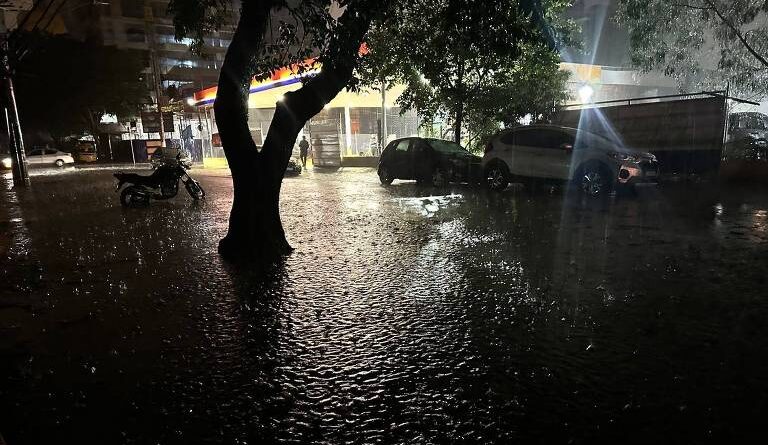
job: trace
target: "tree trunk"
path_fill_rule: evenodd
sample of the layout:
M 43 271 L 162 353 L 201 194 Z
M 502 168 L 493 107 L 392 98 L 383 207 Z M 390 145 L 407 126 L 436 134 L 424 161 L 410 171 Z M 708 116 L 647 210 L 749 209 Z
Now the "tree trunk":
M 320 72 L 297 91 L 288 93 L 276 105 L 275 113 L 262 148 L 258 150 L 251 136 L 247 123 L 249 87 L 253 74 L 250 61 L 264 43 L 263 36 L 269 21 L 270 9 L 269 2 L 243 2 L 240 20 L 224 60 L 214 110 L 225 154 L 232 174 L 234 194 L 227 236 L 219 242 L 219 252 L 226 259 L 233 261 L 249 261 L 272 262 L 293 251 L 285 236 L 279 212 L 279 198 L 283 176 L 299 132 L 310 118 L 315 115 L 343 89 L 351 79 L 361 41 L 371 22 L 371 14 L 360 11 L 350 12 L 350 5 L 340 20 L 342 30 L 331 41 L 327 57 Z
M 90 107 L 86 109 L 87 116 L 85 116 L 85 120 L 91 132 L 94 139 L 94 147 L 95 153 L 99 153 L 99 146 L 100 148 L 99 139 L 98 126 L 94 117 L 94 113 Z
M 459 100 L 456 108 L 455 115 L 454 141 L 455 142 L 461 145 L 462 124 L 463 126 L 464 110 L 463 101 Z
M 456 86 L 457 93 L 455 114 L 454 133 L 454 142 L 461 145 L 461 136 L 464 117 L 464 85 L 463 81 L 464 71 L 464 62 L 460 58 L 457 62 L 459 65 Z
M 228 234 L 219 242 L 219 252 L 225 257 L 233 259 L 254 256 L 250 254 L 270 252 L 274 256 L 286 253 L 289 249 L 280 225 L 273 224 L 277 212 L 269 202 L 277 202 L 279 190 L 270 185 L 270 172 L 265 169 L 249 130 L 247 105 L 251 80 L 254 74 L 250 66 L 255 53 L 263 43 L 263 36 L 267 26 L 271 8 L 269 2 L 244 1 L 238 25 L 225 57 L 219 79 L 217 95 L 214 105 L 214 111 L 225 154 L 232 174 L 233 188 L 233 199 Z

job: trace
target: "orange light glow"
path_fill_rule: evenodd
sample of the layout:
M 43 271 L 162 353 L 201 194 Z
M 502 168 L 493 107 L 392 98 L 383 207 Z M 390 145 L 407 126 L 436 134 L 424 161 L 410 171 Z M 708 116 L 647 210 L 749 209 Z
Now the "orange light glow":
M 289 66 L 280 68 L 276 70 L 267 78 L 263 80 L 257 80 L 256 76 L 252 81 L 250 87 L 250 94 L 253 94 L 271 89 L 277 87 L 299 82 L 302 77 L 315 74 L 320 70 L 321 64 L 314 58 L 309 58 L 300 63 L 293 64 Z M 194 99 L 195 105 L 208 105 L 213 103 L 216 97 L 218 86 L 213 86 L 194 93 Z M 362 56 L 367 55 L 370 51 L 367 45 L 364 43 L 360 46 L 359 55 Z

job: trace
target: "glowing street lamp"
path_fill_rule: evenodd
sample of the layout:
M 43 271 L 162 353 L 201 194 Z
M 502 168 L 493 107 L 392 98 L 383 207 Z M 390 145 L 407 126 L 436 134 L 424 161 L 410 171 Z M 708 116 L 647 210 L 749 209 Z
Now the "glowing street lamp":
M 586 84 L 579 89 L 578 93 L 582 103 L 588 103 L 592 101 L 592 98 L 594 94 L 594 90 L 590 85 Z

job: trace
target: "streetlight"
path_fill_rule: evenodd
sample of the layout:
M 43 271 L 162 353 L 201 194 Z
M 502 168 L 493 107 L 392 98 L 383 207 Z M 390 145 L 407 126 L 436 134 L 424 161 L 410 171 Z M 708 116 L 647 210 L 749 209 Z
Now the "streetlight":
M 590 85 L 586 84 L 579 89 L 578 93 L 582 103 L 590 103 L 594 94 L 594 90 Z

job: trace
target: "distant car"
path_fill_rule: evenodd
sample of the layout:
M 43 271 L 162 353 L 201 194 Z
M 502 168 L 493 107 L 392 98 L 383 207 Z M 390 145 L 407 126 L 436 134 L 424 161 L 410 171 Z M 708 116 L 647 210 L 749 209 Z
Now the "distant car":
M 13 161 L 11 157 L 7 154 L 0 154 L 0 167 L 4 170 L 8 170 L 12 169 L 13 163 Z
M 764 114 L 756 112 L 740 112 L 730 114 L 726 142 L 724 147 L 723 160 L 727 162 L 734 161 L 764 161 L 768 160 L 768 117 Z
M 292 159 L 290 159 L 287 166 L 285 175 L 297 175 L 301 174 L 302 170 L 302 166 L 296 160 Z
M 473 182 L 479 178 L 481 158 L 470 153 L 458 144 L 451 141 L 429 138 L 411 137 L 392 141 L 382 152 L 378 168 L 378 175 L 382 184 L 389 185 L 396 179 L 407 180 L 413 180 L 438 186 L 444 185 L 450 182 Z
M 70 153 L 66 153 L 52 148 L 38 148 L 30 151 L 26 156 L 28 164 L 42 166 L 48 165 L 60 167 L 69 164 L 74 164 L 74 159 Z
M 607 194 L 618 185 L 631 187 L 640 182 L 656 182 L 659 171 L 657 159 L 653 154 L 628 148 L 597 134 L 573 128 L 551 125 L 530 125 L 501 131 L 488 142 L 483 159 L 484 176 L 490 189 L 503 190 L 516 178 L 533 178 L 560 181 L 571 181 L 587 195 L 596 196 Z
M 741 139 L 747 135 L 752 135 L 764 139 L 768 139 L 768 115 L 757 112 L 738 112 L 729 114 L 728 125 L 728 141 Z

